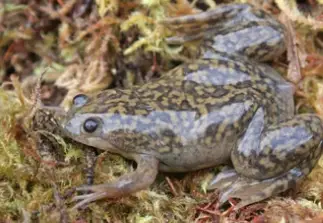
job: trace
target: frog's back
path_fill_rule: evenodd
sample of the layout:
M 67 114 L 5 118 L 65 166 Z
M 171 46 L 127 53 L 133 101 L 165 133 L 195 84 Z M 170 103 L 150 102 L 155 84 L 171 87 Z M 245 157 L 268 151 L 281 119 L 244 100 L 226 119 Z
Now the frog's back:
M 219 52 L 210 59 L 204 59 L 180 66 L 169 72 L 154 84 L 149 83 L 142 87 L 138 87 L 137 91 L 143 96 L 141 99 L 152 99 L 157 102 L 161 102 L 157 109 L 194 110 L 202 115 L 212 112 L 214 108 L 218 108 L 227 105 L 246 101 L 248 97 L 256 103 L 261 104 L 270 115 L 277 117 L 277 122 L 285 120 L 293 116 L 294 112 L 293 93 L 294 89 L 293 85 L 284 80 L 275 70 L 268 66 L 238 55 L 230 55 Z M 274 119 L 270 122 L 276 122 Z

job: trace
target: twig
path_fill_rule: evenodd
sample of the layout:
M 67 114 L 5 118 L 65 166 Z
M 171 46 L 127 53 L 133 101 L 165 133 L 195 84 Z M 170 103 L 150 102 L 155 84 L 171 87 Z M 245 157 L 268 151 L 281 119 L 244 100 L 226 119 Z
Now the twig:
M 175 188 L 171 180 L 167 177 L 166 176 L 166 180 L 170 187 L 171 191 L 174 196 L 178 196 L 178 193 L 177 193 Z

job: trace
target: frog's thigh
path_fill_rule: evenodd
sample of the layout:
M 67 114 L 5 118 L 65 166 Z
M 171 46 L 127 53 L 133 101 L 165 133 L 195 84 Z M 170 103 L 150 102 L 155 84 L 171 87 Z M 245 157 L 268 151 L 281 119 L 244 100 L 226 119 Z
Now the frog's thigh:
M 85 186 L 77 188 L 77 191 L 91 191 L 92 193 L 84 195 L 80 195 L 73 198 L 74 201 L 80 201 L 72 208 L 75 209 L 91 202 L 104 198 L 114 198 L 119 197 L 133 193 L 146 188 L 150 186 L 154 181 L 157 175 L 158 171 L 158 160 L 154 157 L 148 155 L 136 154 L 132 157 L 137 163 L 137 169 L 133 172 L 122 176 L 115 181 L 110 183 L 103 184 L 90 186 Z
M 322 141 L 321 137 L 322 131 L 322 122 L 320 118 L 314 115 L 298 115 L 288 121 L 267 127 L 264 126 L 264 112 L 260 108 L 256 113 L 249 125 L 244 135 L 233 150 L 231 154 L 231 159 L 235 169 L 240 174 L 249 178 L 261 180 L 276 177 L 283 174 L 305 162 L 307 166 L 301 168 L 308 168 L 307 173 L 311 170 L 321 155 L 322 147 Z
M 259 61 L 266 61 L 273 60 L 283 53 L 285 49 L 283 26 L 270 15 L 247 4 L 230 4 L 223 5 L 211 10 L 197 14 L 181 16 L 173 18 L 164 19 L 162 23 L 184 35 L 180 35 L 167 38 L 167 42 L 171 44 L 182 44 L 191 41 L 205 38 L 212 41 L 212 49 L 221 52 L 232 54 L 240 54 Z M 202 57 L 209 58 L 210 54 L 208 50 Z

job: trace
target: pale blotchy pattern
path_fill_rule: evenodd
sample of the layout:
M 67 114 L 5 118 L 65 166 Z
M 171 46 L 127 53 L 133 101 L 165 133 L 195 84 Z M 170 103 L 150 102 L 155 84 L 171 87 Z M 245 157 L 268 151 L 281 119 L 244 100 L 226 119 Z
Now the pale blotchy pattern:
M 181 172 L 190 171 L 232 162 L 234 169 L 223 171 L 210 184 L 210 189 L 217 187 L 221 190 L 220 202 L 224 202 L 230 197 L 237 197 L 243 199 L 239 207 L 264 199 L 290 188 L 299 180 L 309 173 L 317 161 L 322 151 L 322 120 L 314 114 L 294 115 L 293 87 L 271 68 L 262 63 L 280 55 L 285 50 L 283 27 L 270 16 L 245 4 L 235 4 L 222 6 L 200 14 L 167 19 L 164 24 L 177 31 L 179 35 L 168 40 L 172 45 L 198 39 L 202 40 L 200 59 L 188 64 L 184 64 L 165 74 L 160 79 L 129 89 L 110 89 L 90 97 L 85 104 L 76 106 L 69 111 L 62 125 L 65 134 L 75 140 L 88 145 L 122 155 L 137 162 L 139 166 L 135 172 L 122 177 L 114 183 L 84 187 L 80 190 L 93 190 L 92 194 L 75 197 L 80 201 L 77 206 L 105 197 L 116 197 L 148 187 L 154 180 L 158 169 L 162 171 Z M 92 133 L 86 132 L 83 125 L 89 117 L 95 120 L 98 126 Z

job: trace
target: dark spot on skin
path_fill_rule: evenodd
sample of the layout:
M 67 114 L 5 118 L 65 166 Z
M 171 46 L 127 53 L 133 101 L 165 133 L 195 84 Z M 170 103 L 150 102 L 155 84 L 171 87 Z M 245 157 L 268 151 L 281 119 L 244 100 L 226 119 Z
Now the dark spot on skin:
M 218 124 L 211 124 L 213 125 L 209 125 L 206 130 L 205 132 L 207 136 L 214 136 L 214 138 L 216 134 L 219 126 Z
M 170 129 L 163 129 L 165 130 L 161 130 L 161 133 L 163 136 L 172 137 L 172 138 L 176 136 L 176 134 Z
M 244 89 L 249 87 L 253 85 L 251 82 L 252 81 L 245 81 L 241 82 L 237 82 L 235 85 L 236 88 L 239 89 Z
M 217 87 L 215 93 L 212 94 L 212 96 L 217 97 L 217 98 L 222 97 L 229 93 L 229 90 L 225 89 L 222 87 Z
M 180 106 L 181 109 L 185 109 L 186 110 L 191 109 L 191 107 L 188 101 L 186 99 L 184 100 L 183 100 Z
M 235 94 L 230 101 L 233 102 L 241 102 L 245 100 L 246 100 L 246 95 L 242 93 L 238 94 Z

